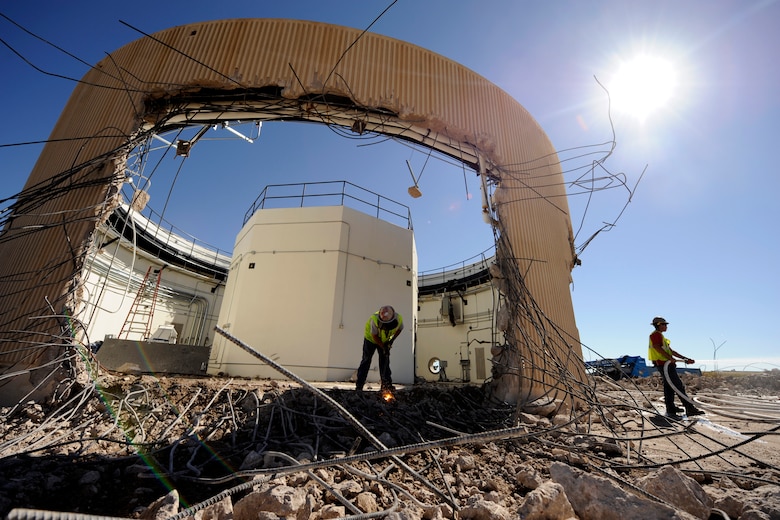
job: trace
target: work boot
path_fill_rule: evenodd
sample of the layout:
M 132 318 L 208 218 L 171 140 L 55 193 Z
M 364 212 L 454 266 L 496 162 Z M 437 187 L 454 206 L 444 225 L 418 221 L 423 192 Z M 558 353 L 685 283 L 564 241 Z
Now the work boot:
M 696 408 L 692 408 L 686 411 L 687 416 L 696 416 L 705 414 L 706 413 L 702 410 Z

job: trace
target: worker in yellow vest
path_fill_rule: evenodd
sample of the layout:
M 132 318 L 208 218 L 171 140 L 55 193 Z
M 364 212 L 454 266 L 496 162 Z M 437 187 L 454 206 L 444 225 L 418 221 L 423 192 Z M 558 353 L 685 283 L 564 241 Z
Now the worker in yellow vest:
M 403 329 L 403 317 L 389 305 L 384 305 L 368 319 L 365 327 L 362 359 L 357 372 L 356 389 L 361 392 L 366 381 L 374 351 L 378 352 L 378 364 L 382 389 L 386 388 L 392 390 L 392 378 L 390 366 L 390 350 L 394 341 Z
M 676 370 L 676 358 L 688 364 L 693 364 L 694 360 L 680 354 L 671 348 L 670 341 L 663 334 L 667 329 L 669 323 L 661 316 L 653 318 L 652 324 L 655 330 L 649 335 L 649 344 L 648 357 L 650 361 L 657 369 L 661 375 L 663 382 L 665 407 L 667 416 L 676 420 L 680 420 L 679 412 L 684 411 L 675 406 L 674 398 L 678 393 L 688 417 L 705 413 L 696 407 L 685 391 L 685 387 Z

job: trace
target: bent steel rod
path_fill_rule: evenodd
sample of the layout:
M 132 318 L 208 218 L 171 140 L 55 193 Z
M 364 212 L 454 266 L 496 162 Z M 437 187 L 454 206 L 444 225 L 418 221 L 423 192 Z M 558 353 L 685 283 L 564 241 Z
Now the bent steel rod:
M 389 448 L 386 446 L 347 410 L 327 394 L 247 344 L 217 326 L 215 331 L 245 351 L 258 358 L 288 378 L 296 382 L 331 405 L 341 414 L 378 450 L 383 453 L 389 452 Z M 397 455 L 389 455 L 399 466 L 412 475 L 453 508 L 458 511 L 458 506 L 440 490 L 402 460 Z

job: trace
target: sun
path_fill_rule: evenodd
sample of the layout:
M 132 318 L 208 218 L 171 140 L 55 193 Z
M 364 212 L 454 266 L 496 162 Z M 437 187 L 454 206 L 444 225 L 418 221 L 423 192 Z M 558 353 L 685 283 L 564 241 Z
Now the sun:
M 651 115 L 667 105 L 674 95 L 677 87 L 677 75 L 674 65 L 669 61 L 657 56 L 642 54 L 620 64 L 608 87 L 613 108 L 617 111 L 633 116 L 643 122 Z

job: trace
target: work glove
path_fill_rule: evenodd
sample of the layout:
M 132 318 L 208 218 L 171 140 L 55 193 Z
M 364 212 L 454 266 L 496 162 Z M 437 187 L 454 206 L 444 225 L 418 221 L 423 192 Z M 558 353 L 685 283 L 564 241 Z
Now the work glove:
M 696 361 L 690 358 L 685 358 L 684 363 L 687 364 L 692 364 Z

